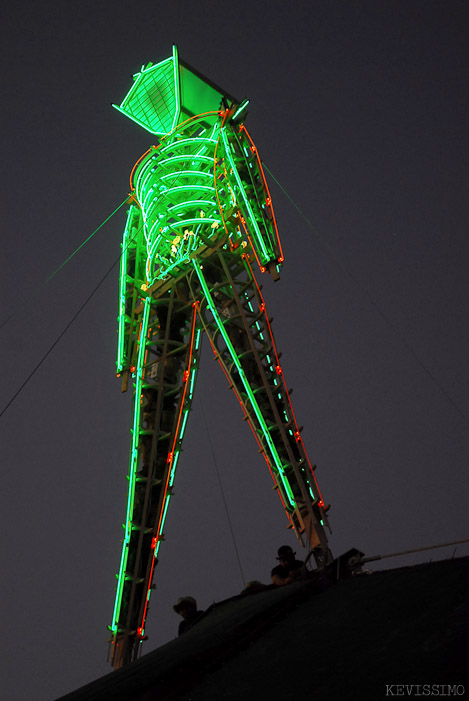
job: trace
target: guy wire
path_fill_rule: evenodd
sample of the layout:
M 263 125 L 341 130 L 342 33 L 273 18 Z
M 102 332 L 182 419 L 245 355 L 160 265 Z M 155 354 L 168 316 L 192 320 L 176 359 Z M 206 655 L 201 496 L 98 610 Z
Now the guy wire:
M 37 292 L 40 292 L 50 281 L 79 251 L 119 210 L 128 200 L 128 195 L 124 200 L 96 229 L 77 247 L 75 251 L 70 254 L 37 288 Z M 1 330 L 26 303 L 19 303 L 4 320 L 0 325 Z
M 378 305 L 367 290 L 342 262 L 338 257 L 334 250 L 317 230 L 312 223 L 306 216 L 294 200 L 271 172 L 264 162 L 261 162 L 263 166 L 286 197 L 302 217 L 312 231 L 333 258 L 338 265 L 361 291 L 366 297 L 370 303 L 394 333 L 406 349 L 412 356 L 417 363 L 446 398 L 465 422 L 469 425 L 469 419 L 458 405 L 453 399 L 445 388 L 419 357 L 400 332 Z
M 201 406 L 203 419 L 212 455 L 213 462 L 217 476 L 219 486 L 222 497 L 233 544 L 242 580 L 244 587 L 246 587 L 246 583 L 237 545 L 232 524 L 224 491 L 221 479 L 217 461 L 207 421 L 202 398 L 201 396 Z M 203 335 L 202 338 L 200 353 L 202 351 Z M 198 317 L 201 318 L 200 312 Z M 192 289 L 191 292 L 193 294 Z M 202 318 L 201 320 L 203 324 Z

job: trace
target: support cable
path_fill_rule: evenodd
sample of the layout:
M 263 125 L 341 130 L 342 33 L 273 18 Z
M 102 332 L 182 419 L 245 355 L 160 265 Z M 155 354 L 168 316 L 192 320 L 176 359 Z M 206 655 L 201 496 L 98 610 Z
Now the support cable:
M 124 200 L 84 241 L 79 245 L 77 249 L 73 252 L 50 274 L 38 288 L 36 292 L 40 292 L 50 281 L 80 250 L 120 209 L 123 205 L 127 203 L 129 199 L 127 195 Z M 7 318 L 0 324 L 0 331 L 10 320 L 26 303 L 23 303 L 14 308 Z
M 215 469 L 224 506 L 229 527 L 234 548 L 243 584 L 246 588 L 246 583 L 237 545 L 232 524 L 224 491 L 214 450 L 203 404 L 201 401 L 201 406 L 204 423 L 212 455 L 213 462 Z
M 119 262 L 125 249 L 119 254 L 119 255 L 105 274 L 101 279 L 57 338 L 31 372 L 3 409 L 0 413 L 0 420 L 9 407 L 31 379 L 42 364 L 71 326 L 79 315 L 89 302 L 97 291 Z M 140 227 L 133 237 L 127 244 L 126 248 L 133 242 L 140 232 L 142 227 Z M 127 201 L 127 197 L 122 204 L 115 210 L 111 216 L 116 212 Z M 101 226 L 105 223 L 103 222 L 100 226 Z
M 384 555 L 377 555 L 366 557 L 359 558 L 361 563 L 365 563 L 379 560 L 387 558 L 401 556 L 403 555 L 417 553 L 433 549 L 448 547 L 454 545 L 469 543 L 469 538 L 467 538 L 436 545 L 426 546 L 418 548 L 401 551 Z M 454 552 L 453 555 L 454 558 Z
M 14 394 L 0 413 L 0 418 L 4 415 L 7 410 L 20 393 L 32 378 L 36 372 L 62 338 L 89 302 L 120 260 L 121 254 L 114 262 L 83 303 L 50 347 L 25 380 Z
M 367 290 L 342 262 L 333 249 L 319 232 L 293 199 L 271 172 L 264 162 L 261 162 L 263 166 L 283 193 L 302 217 L 312 231 L 333 258 L 337 264 L 342 270 L 362 292 L 381 317 L 391 329 L 400 341 L 404 347 L 411 355 L 420 367 L 427 375 L 449 402 L 465 422 L 469 425 L 469 419 L 432 372 L 429 369 L 416 353 L 396 327 L 373 299 Z

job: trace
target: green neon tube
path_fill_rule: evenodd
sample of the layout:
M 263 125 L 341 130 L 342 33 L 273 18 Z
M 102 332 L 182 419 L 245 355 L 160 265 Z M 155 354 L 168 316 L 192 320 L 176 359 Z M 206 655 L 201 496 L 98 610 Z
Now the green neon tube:
M 245 99 L 240 105 L 238 109 L 235 113 L 231 119 L 233 121 L 235 120 L 237 116 L 245 110 L 250 101 L 251 100 Z
M 215 188 L 212 186 L 202 185 L 191 184 L 187 185 L 176 186 L 163 191 L 161 194 L 167 195 L 177 193 L 175 192 L 191 191 L 191 190 L 207 192 L 214 192 Z
M 178 56 L 177 47 L 173 44 L 173 65 L 175 86 L 175 90 L 176 108 L 174 117 L 172 125 L 172 129 L 174 129 L 178 121 L 180 113 L 180 92 L 179 75 Z
M 162 146 L 158 151 L 158 153 L 166 153 L 166 151 L 176 149 L 180 147 L 185 147 L 186 145 L 195 143 L 204 145 L 205 144 L 216 144 L 218 139 L 206 137 L 183 137 L 176 141 L 172 141 L 168 145 Z M 194 154 L 188 153 L 186 157 L 195 158 Z
M 202 274 L 198 263 L 192 261 L 200 282 L 203 288 L 207 303 L 212 314 L 222 335 L 233 361 L 236 366 L 245 389 L 248 395 L 265 439 L 275 463 L 285 489 L 285 493 L 291 505 L 295 507 L 295 500 L 289 484 L 284 473 L 284 469 L 259 408 L 257 402 L 248 382 L 235 351 L 227 334 L 223 324 L 217 312 L 208 287 Z
M 168 207 L 168 212 L 175 212 L 181 209 L 188 208 L 189 206 L 194 207 L 214 207 L 214 203 L 213 200 L 206 200 L 199 199 L 195 200 L 185 200 L 184 202 Z M 203 222 L 206 218 L 201 216 L 198 221 Z M 175 225 L 179 226 L 179 222 L 176 222 Z
M 157 547 L 155 548 L 154 557 L 156 560 L 157 552 L 159 549 L 159 545 L 161 541 L 159 539 L 163 531 L 165 521 L 168 508 L 171 495 L 167 494 L 163 513 L 161 521 L 160 528 L 157 535 L 158 540 L 157 541 Z
M 192 164 L 198 161 L 204 161 L 208 163 L 213 164 L 213 157 L 202 155 L 197 155 L 190 153 L 183 155 L 176 155 L 159 161 L 158 166 L 163 167 L 169 163 L 191 160 Z
M 213 173 L 209 172 L 197 170 L 178 170 L 177 172 L 179 177 L 182 176 L 196 176 L 208 178 L 213 179 Z M 174 172 L 172 171 L 167 174 L 159 176 L 160 180 L 173 179 L 174 177 Z M 159 168 L 161 166 L 161 162 L 158 165 Z M 212 159 L 208 159 L 212 162 Z
M 183 417 L 181 427 L 178 435 L 176 439 L 175 444 L 181 445 L 190 411 L 195 381 L 198 368 L 197 356 L 192 359 L 192 366 L 190 369 L 190 376 L 188 377 L 186 386 L 188 385 L 189 389 L 185 403 L 185 407 L 183 410 Z M 170 487 L 174 484 L 175 474 L 180 452 L 180 447 L 174 452 L 171 472 L 169 482 Z M 195 352 L 198 350 L 201 332 L 199 328 L 195 337 L 195 342 L 193 347 Z
M 248 199 L 245 192 L 244 187 L 241 181 L 234 162 L 231 155 L 231 148 L 225 133 L 225 129 L 222 129 L 221 134 L 223 142 L 225 146 L 226 153 L 238 185 L 248 213 L 249 218 L 251 221 L 256 234 L 256 238 L 262 250 L 266 261 L 269 261 L 269 255 L 266 248 L 259 228 Z
M 120 270 L 119 299 L 118 339 L 117 372 L 121 372 L 124 366 L 124 341 L 125 331 L 126 279 L 127 266 L 130 223 L 133 217 L 132 207 L 128 210 L 122 245 L 122 250 Z
M 124 539 L 121 559 L 113 618 L 112 628 L 115 632 L 117 626 L 117 622 L 120 612 L 124 581 L 124 575 L 128 554 L 128 547 L 131 535 L 131 520 L 133 511 L 135 486 L 136 466 L 138 455 L 139 427 L 140 411 L 140 400 L 142 388 L 143 370 L 143 363 L 145 355 L 146 337 L 151 300 L 148 296 L 145 300 L 140 339 L 135 388 L 135 403 L 129 476 L 128 498 Z

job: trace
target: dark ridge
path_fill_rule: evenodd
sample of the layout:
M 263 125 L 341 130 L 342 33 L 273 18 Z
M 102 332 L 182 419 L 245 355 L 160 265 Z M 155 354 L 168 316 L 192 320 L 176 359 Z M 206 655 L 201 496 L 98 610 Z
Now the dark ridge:
M 469 690 L 468 658 L 469 648 L 469 557 L 355 576 L 335 583 L 318 577 L 286 586 L 237 597 L 213 605 L 202 620 L 184 635 L 149 653 L 130 665 L 91 683 L 57 701 L 174 701 L 208 701 L 250 699 L 261 701 L 265 699 L 379 699 L 394 696 L 460 696 Z

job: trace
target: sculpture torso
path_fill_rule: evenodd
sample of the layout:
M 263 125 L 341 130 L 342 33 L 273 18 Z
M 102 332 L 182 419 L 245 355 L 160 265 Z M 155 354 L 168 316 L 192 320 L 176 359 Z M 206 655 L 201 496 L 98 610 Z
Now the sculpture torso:
M 201 245 L 211 243 L 224 231 L 223 220 L 223 211 L 235 204 L 235 198 L 227 179 L 223 159 L 224 145 L 220 140 L 221 116 L 212 127 L 206 126 L 197 117 L 190 120 L 163 139 L 158 147 L 153 147 L 138 165 L 134 175 L 135 194 L 142 211 L 147 252 L 146 268 L 148 284 L 165 277 L 177 268 L 176 272 L 187 267 L 189 259 Z

